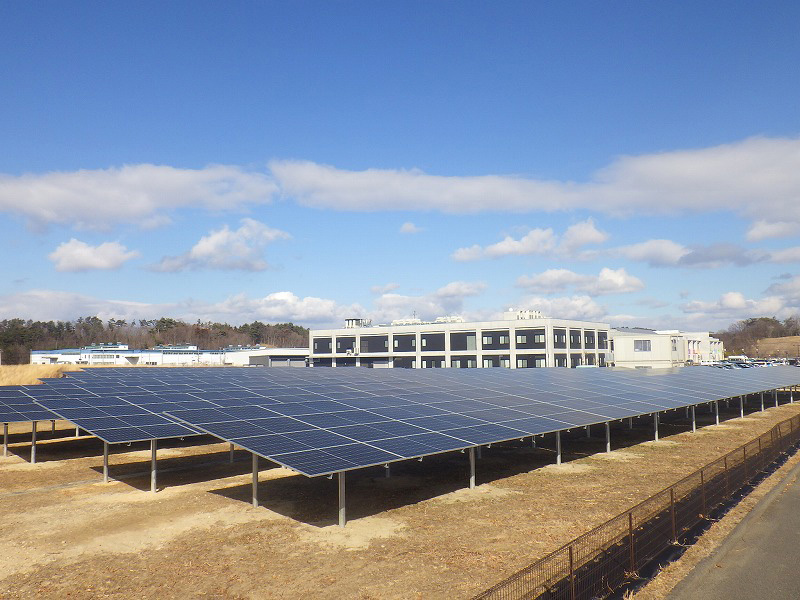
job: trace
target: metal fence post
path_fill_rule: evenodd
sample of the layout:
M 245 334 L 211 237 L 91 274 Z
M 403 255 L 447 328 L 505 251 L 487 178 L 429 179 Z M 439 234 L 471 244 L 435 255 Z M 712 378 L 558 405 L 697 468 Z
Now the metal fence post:
M 629 537 L 629 543 L 630 565 L 630 570 L 631 574 L 636 573 L 635 550 L 634 533 L 632 512 L 628 511 Z
M 701 469 L 700 473 L 701 481 L 701 497 L 702 505 L 703 517 L 707 517 L 706 492 L 705 480 L 704 475 L 704 469 Z
M 671 516 L 672 536 L 673 542 L 677 544 L 677 530 L 675 508 L 674 487 L 670 487 L 670 508 Z
M 574 556 L 573 547 L 571 544 L 569 547 L 569 564 L 570 576 L 570 596 L 571 600 L 576 600 L 575 578 L 574 573 Z
M 726 500 L 727 500 L 729 493 L 729 478 L 728 467 L 727 454 L 724 458 L 725 485 L 725 494 Z

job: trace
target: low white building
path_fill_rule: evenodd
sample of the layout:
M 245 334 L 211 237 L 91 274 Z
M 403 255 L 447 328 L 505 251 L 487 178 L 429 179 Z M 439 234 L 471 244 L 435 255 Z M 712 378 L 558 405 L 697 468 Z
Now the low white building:
M 641 328 L 616 328 L 611 331 L 611 354 L 609 358 L 609 364 L 616 367 L 631 368 L 669 368 L 690 365 L 704 365 L 713 364 L 722 360 L 724 351 L 722 342 L 710 336 L 709 332 L 683 332 L 679 330 L 653 330 Z
M 63 349 L 47 351 L 31 351 L 30 364 L 71 364 L 93 366 L 265 366 L 307 366 L 308 348 L 231 347 L 219 350 L 202 350 L 194 345 L 159 346 L 145 350 L 131 350 L 126 344 L 97 344 L 77 349 Z
M 408 368 L 484 368 L 495 367 L 518 368 L 551 367 L 606 366 L 610 326 L 605 323 L 546 318 L 537 311 L 507 311 L 499 321 L 465 322 L 459 317 L 443 317 L 427 322 L 417 319 L 398 320 L 386 325 L 374 325 L 363 319 L 347 319 L 344 328 L 312 330 L 310 334 L 310 360 L 313 366 L 354 366 Z

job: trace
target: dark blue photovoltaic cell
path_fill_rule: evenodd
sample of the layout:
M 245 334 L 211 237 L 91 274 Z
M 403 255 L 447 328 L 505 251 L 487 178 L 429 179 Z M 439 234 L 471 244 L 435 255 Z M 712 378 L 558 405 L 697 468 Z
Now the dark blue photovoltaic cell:
M 66 379 L 51 379 L 38 386 L 0 387 L 0 401 L 11 398 L 38 402 L 44 414 L 57 416 L 65 411 L 72 417 L 93 427 L 75 424 L 110 441 L 118 442 L 161 437 L 180 437 L 202 431 L 224 439 L 306 474 L 317 475 L 550 432 L 800 384 L 800 370 L 790 367 L 733 371 L 694 367 L 665 372 L 601 369 L 423 369 L 239 369 L 235 368 L 95 369 L 72 373 Z M 0 404 L 0 417 L 16 411 Z M 247 445 L 261 439 L 260 451 Z

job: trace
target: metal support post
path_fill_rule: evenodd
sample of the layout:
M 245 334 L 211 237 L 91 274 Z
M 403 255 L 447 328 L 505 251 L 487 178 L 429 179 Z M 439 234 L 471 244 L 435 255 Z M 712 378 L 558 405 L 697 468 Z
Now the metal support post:
M 339 504 L 338 519 L 340 527 L 345 527 L 346 523 L 346 506 L 345 483 L 346 472 L 341 470 L 338 474 L 338 494 Z
M 610 422 L 606 422 L 605 424 L 606 444 L 606 452 L 611 452 L 611 443 L 610 426 Z
M 692 429 L 692 433 L 696 432 L 696 421 L 695 406 L 692 406 L 691 409 Z
M 482 448 L 481 446 L 477 446 L 477 457 L 478 459 L 482 459 Z
M 468 450 L 469 458 L 470 472 L 469 481 L 469 485 L 470 489 L 474 489 L 476 484 L 475 451 L 475 447 L 470 447 Z
M 3 457 L 8 456 L 8 434 L 9 424 L 4 422 L 3 427 Z
M 762 413 L 765 409 L 764 402 L 764 394 L 762 391 L 760 394 L 761 408 Z
M 75 431 L 75 436 L 76 438 L 80 436 L 80 428 L 76 426 Z
M 252 504 L 255 509 L 259 506 L 258 493 L 258 485 L 259 461 L 258 456 L 254 452 L 252 455 Z
M 157 443 L 156 439 L 152 439 L 151 442 L 151 493 L 156 493 L 157 489 Z
M 789 399 L 790 403 L 793 403 L 793 393 L 795 386 L 790 386 L 789 390 L 790 392 L 790 397 Z
M 385 467 L 385 476 L 386 478 L 390 478 L 391 476 L 391 466 L 390 464 L 386 464 Z
M 658 413 L 654 413 L 654 440 L 657 441 L 659 440 L 659 432 L 658 428 L 659 422 L 659 418 Z
M 589 425 L 585 426 L 586 434 L 587 439 L 591 438 L 591 426 Z
M 535 448 L 537 447 L 536 440 L 535 436 L 532 436 L 531 439 L 531 443 L 533 448 Z
M 744 416 L 744 407 L 743 396 L 740 395 L 739 397 L 740 413 L 740 418 L 743 418 Z
M 37 422 L 33 420 L 32 425 L 32 434 L 31 451 L 30 460 L 31 464 L 36 464 L 36 448 L 37 426 Z
M 628 419 L 628 429 L 631 430 L 633 429 L 633 419 L 634 418 L 630 417 Z
M 234 462 L 234 457 L 235 445 L 232 443 L 230 443 L 229 452 L 229 462 L 232 463 Z
M 720 424 L 719 413 L 719 401 L 715 401 L 714 403 L 715 415 L 715 424 L 718 425 Z
M 108 442 L 103 441 L 103 482 L 108 484 L 109 476 L 109 446 Z
M 778 392 L 777 388 L 773 390 L 773 395 L 774 399 L 775 407 L 778 407 L 779 405 L 778 396 Z
M 556 454 L 557 452 L 556 460 L 556 464 L 559 465 L 562 463 L 561 435 L 562 433 L 558 430 L 556 433 Z
M 51 433 L 55 433 L 56 427 L 56 422 L 55 420 L 51 420 Z

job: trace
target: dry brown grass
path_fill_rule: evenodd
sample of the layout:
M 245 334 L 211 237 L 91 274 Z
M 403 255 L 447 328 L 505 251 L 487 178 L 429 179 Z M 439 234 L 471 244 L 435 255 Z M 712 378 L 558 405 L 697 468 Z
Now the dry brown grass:
M 65 372 L 80 371 L 80 367 L 73 365 L 29 365 L 4 365 L 0 366 L 0 386 L 19 385 L 35 385 L 40 384 L 39 378 L 61 378 Z

